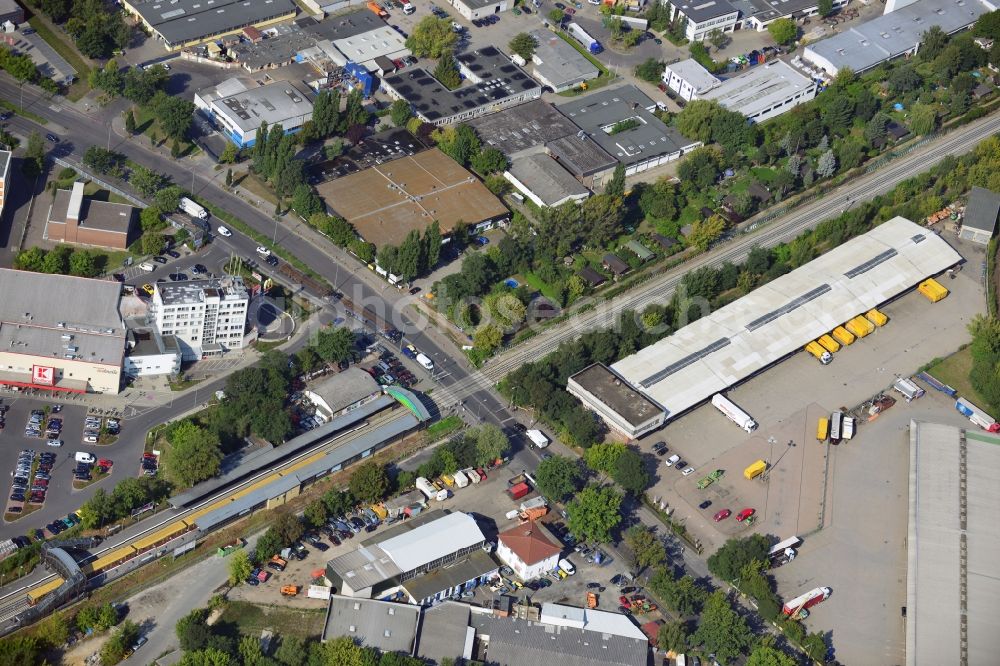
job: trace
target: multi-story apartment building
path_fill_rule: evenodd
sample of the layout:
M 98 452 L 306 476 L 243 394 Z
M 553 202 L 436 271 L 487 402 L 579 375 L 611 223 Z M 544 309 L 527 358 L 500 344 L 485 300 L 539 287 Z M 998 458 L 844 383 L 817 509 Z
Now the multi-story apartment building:
M 183 360 L 195 360 L 220 355 L 229 350 L 243 348 L 249 296 L 241 278 L 237 276 L 175 283 L 156 283 L 151 310 L 158 330 L 163 336 L 174 335 L 180 345 Z

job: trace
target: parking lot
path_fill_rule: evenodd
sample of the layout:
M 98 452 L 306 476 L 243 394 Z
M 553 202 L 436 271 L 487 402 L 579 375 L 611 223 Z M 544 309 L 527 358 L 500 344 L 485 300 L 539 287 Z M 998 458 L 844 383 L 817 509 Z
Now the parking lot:
M 759 428 L 749 436 L 708 403 L 641 441 L 644 452 L 661 440 L 697 470 L 686 479 L 657 458 L 659 478 L 650 493 L 674 511 L 673 515 L 704 545 L 706 557 L 731 536 L 759 532 L 777 540 L 796 535 L 806 539 L 799 558 L 776 571 L 779 595 L 785 599 L 820 585 L 833 587 L 832 599 L 816 608 L 807 623 L 810 631 L 831 631 L 838 659 L 846 663 L 882 662 L 899 664 L 903 659 L 903 626 L 899 614 L 905 598 L 905 540 L 907 505 L 907 426 L 911 417 L 967 423 L 954 409 L 953 401 L 925 386 L 929 394 L 909 405 L 895 392 L 896 404 L 871 423 L 860 419 L 854 439 L 836 446 L 816 442 L 817 419 L 839 408 L 850 410 L 888 388 L 897 376 L 909 376 L 934 359 L 951 353 L 970 340 L 966 324 L 985 307 L 978 271 L 967 268 L 943 283 L 952 293 L 935 305 L 914 291 L 879 309 L 890 318 L 884 327 L 836 353 L 831 364 L 823 367 L 810 354 L 798 353 L 726 394 L 759 422 Z M 743 469 L 760 458 L 770 463 L 768 473 L 752 481 L 744 479 Z M 734 520 L 742 508 L 755 508 L 755 524 L 749 527 Z M 716 469 L 724 472 L 720 480 L 699 491 L 697 481 Z M 960 246 L 972 266 L 977 266 L 982 255 Z M 722 508 L 733 514 L 717 523 L 712 518 Z
M 5 499 L 5 522 L 16 521 L 35 510 L 54 502 L 60 507 L 59 513 L 64 514 L 78 508 L 82 501 L 74 499 L 74 493 L 90 484 L 102 481 L 111 467 L 99 473 L 96 465 L 103 459 L 112 459 L 110 448 L 97 443 L 102 436 L 106 442 L 116 438 L 106 416 L 88 416 L 86 407 L 79 405 L 66 405 L 38 399 L 8 390 L 0 393 L 1 405 L 7 409 L 3 415 L 5 427 L 0 432 L 0 468 L 8 470 L 13 481 L 21 452 L 29 450 L 34 452 L 31 480 L 22 493 L 9 492 Z M 35 478 L 41 454 L 54 454 L 49 469 L 43 471 L 46 477 Z M 85 453 L 94 460 L 90 463 L 75 461 L 77 452 Z M 88 467 L 87 474 L 76 472 L 82 464 Z M 30 527 L 35 528 L 35 521 L 28 520 Z M 31 488 L 35 488 L 33 503 Z
M 515 525 L 516 521 L 505 518 L 505 514 L 518 506 L 520 502 L 535 496 L 534 492 L 515 503 L 506 493 L 508 480 L 519 473 L 523 467 L 520 462 L 530 463 L 532 456 L 523 452 L 514 456 L 511 462 L 488 473 L 487 480 L 454 491 L 454 496 L 443 502 L 432 502 L 429 509 L 443 508 L 473 514 L 488 540 L 495 542 L 497 533 Z M 313 573 L 325 567 L 327 561 L 357 547 L 360 542 L 384 530 L 380 525 L 374 533 L 362 532 L 351 538 L 341 540 L 341 545 L 333 545 L 326 535 L 320 534 L 321 541 L 329 548 L 324 552 L 305 542 L 308 554 L 304 560 L 290 558 L 286 569 L 282 572 L 266 569 L 271 575 L 268 581 L 257 586 L 240 585 L 229 597 L 262 603 L 281 603 L 305 607 L 324 607 L 325 601 L 306 598 L 304 590 L 296 597 L 283 597 L 280 592 L 282 585 L 297 585 L 307 589 Z M 586 561 L 586 557 L 567 548 L 563 554 L 575 567 L 577 573 L 562 580 L 549 579 L 549 586 L 535 591 L 525 588 L 515 593 L 516 596 L 530 595 L 534 602 L 562 602 L 578 606 L 586 606 L 587 583 L 594 583 L 606 588 L 604 593 L 594 589 L 599 595 L 599 607 L 606 610 L 615 610 L 618 606 L 618 587 L 611 583 L 612 577 L 623 572 L 625 565 L 610 557 L 603 567 Z M 478 604 L 493 598 L 494 594 L 486 587 L 480 587 L 473 597 L 466 597 L 465 601 Z M 551 511 L 544 521 L 562 521 L 557 513 Z

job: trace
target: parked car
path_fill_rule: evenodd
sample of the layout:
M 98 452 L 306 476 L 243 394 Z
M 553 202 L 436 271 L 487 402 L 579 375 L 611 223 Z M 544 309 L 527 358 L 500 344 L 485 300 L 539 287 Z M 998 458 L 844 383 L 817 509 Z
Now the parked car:
M 719 522 L 727 518 L 732 514 L 731 510 L 727 508 L 728 509 L 723 509 L 717 512 L 714 516 L 714 521 Z
M 742 522 L 749 518 L 755 514 L 755 509 L 751 508 L 745 508 L 741 511 L 740 511 L 736 518 L 737 522 Z
M 701 509 L 705 509 L 709 508 L 712 504 L 712 500 L 706 500 L 699 504 L 699 508 Z

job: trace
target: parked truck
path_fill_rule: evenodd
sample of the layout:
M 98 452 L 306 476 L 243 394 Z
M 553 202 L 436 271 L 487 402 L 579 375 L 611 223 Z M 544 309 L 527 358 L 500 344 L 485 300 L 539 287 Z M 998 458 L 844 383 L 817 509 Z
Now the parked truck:
M 969 418 L 973 423 L 990 432 L 1000 432 L 1000 423 L 997 423 L 995 419 L 967 400 L 963 398 L 959 398 L 956 402 L 955 406 L 958 411 Z
M 483 479 L 476 470 L 472 468 L 467 469 L 462 471 L 469 479 L 473 484 L 477 484 Z
M 470 484 L 469 480 L 465 473 L 461 471 L 457 471 L 453 476 L 455 484 L 458 488 L 464 488 Z
M 830 334 L 825 334 L 817 339 L 818 343 L 831 353 L 835 353 L 840 350 L 841 346 Z
M 769 551 L 768 556 L 770 565 L 773 569 L 779 567 L 795 558 L 797 554 L 795 547 L 801 543 L 801 539 L 797 536 L 793 536 L 774 545 Z
M 417 353 L 415 360 L 424 368 L 429 371 L 433 371 L 434 367 L 433 361 L 428 357 L 422 353 Z
M 843 346 L 848 346 L 855 341 L 855 336 L 842 326 L 837 326 L 831 333 L 832 337 Z
M 424 477 L 418 477 L 415 482 L 416 488 L 422 492 L 430 500 L 443 501 L 448 498 L 448 491 L 432 484 L 429 480 Z
M 368 9 L 374 13 L 379 17 L 383 19 L 388 19 L 390 15 L 379 3 L 372 1 L 368 1 L 366 5 Z
M 893 389 L 902 394 L 907 402 L 922 397 L 925 393 L 924 389 L 908 378 L 898 377 L 893 384 Z
M 842 437 L 843 412 L 839 411 L 832 412 L 830 418 L 830 431 L 829 436 L 831 443 L 838 444 Z
M 858 338 L 864 338 L 875 330 L 875 325 L 863 316 L 857 316 L 847 322 L 845 326 L 850 332 Z
M 507 488 L 512 499 L 517 500 L 525 496 L 531 492 L 531 487 L 525 482 L 521 482 Z
M 846 416 L 843 418 L 842 431 L 842 440 L 852 440 L 856 430 L 856 419 L 853 417 Z
M 767 467 L 767 462 L 761 459 L 753 463 L 744 470 L 744 477 L 748 480 L 752 480 L 766 471 Z
M 824 365 L 829 364 L 832 360 L 832 354 L 826 350 L 816 341 L 810 341 L 804 348 L 807 352 L 811 354 Z
M 280 592 L 283 596 L 287 596 L 292 597 L 297 596 L 300 591 L 300 587 L 295 585 L 285 585 L 281 587 Z
M 783 607 L 784 614 L 790 616 L 794 619 L 797 619 L 801 612 L 827 599 L 831 593 L 830 587 L 817 587 L 785 603 Z
M 723 470 L 715 470 L 710 474 L 703 478 L 698 481 L 697 485 L 698 489 L 704 489 L 713 483 L 721 477 L 723 473 Z
M 592 54 L 597 54 L 603 51 L 603 48 L 599 41 L 594 38 L 579 25 L 571 22 L 567 26 L 567 33 L 581 44 Z
M 870 309 L 865 315 L 866 318 L 878 327 L 884 326 L 888 321 L 888 317 L 883 313 L 876 309 Z
M 829 435 L 829 418 L 825 417 L 821 417 L 818 421 L 817 428 L 817 440 L 820 442 L 825 442 Z
M 535 447 L 540 449 L 548 446 L 550 442 L 549 438 L 539 430 L 535 429 L 530 429 L 525 432 L 526 435 Z
M 941 300 L 947 296 L 949 291 L 934 279 L 929 278 L 918 285 L 918 291 L 933 303 Z
M 179 205 L 180 210 L 192 217 L 203 220 L 208 220 L 209 215 L 206 209 L 192 200 L 186 197 L 181 197 Z
M 720 393 L 716 393 L 712 398 L 712 404 L 731 420 L 748 433 L 756 429 L 758 425 L 756 421 L 731 401 Z

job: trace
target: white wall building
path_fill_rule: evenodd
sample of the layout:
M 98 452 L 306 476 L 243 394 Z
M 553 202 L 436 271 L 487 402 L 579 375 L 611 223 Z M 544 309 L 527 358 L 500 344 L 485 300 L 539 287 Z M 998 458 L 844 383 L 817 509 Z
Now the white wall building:
M 712 31 L 732 32 L 736 29 L 739 16 L 739 11 L 725 0 L 670 0 L 669 4 L 671 21 L 677 20 L 678 14 L 686 19 L 685 36 L 689 41 L 704 41 Z
M 313 107 L 309 96 L 289 81 L 279 81 L 262 86 L 236 78 L 231 78 L 209 89 L 200 91 L 194 95 L 194 104 L 222 130 L 227 137 L 239 147 L 250 147 L 255 143 L 257 130 L 264 121 L 270 126 L 281 124 L 286 134 L 297 132 L 306 121 L 311 120 Z
M 182 356 L 180 345 L 174 335 L 163 336 L 153 327 L 129 327 L 126 343 L 126 354 L 123 366 L 124 374 L 133 377 L 163 375 L 176 375 L 181 371 Z
M 535 521 L 528 521 L 499 534 L 497 540 L 496 556 L 511 568 L 521 580 L 530 580 L 551 571 L 557 567 L 560 554 L 562 549 L 542 524 Z
M 696 61 L 690 58 L 666 65 L 662 78 L 665 85 L 683 99 L 689 101 L 698 96 L 702 95 L 719 86 L 722 82 Z
M 369 373 L 358 367 L 351 367 L 337 374 L 323 378 L 314 385 L 306 389 L 303 394 L 325 418 L 329 419 L 357 408 L 382 395 L 382 388 Z
M 470 21 L 474 19 L 481 18 L 494 14 L 498 14 L 509 9 L 510 3 L 506 0 L 449 0 L 449 3 L 465 18 Z
M 158 329 L 163 336 L 174 335 L 181 348 L 183 360 L 197 360 L 209 356 L 219 355 L 229 350 L 242 349 L 246 325 L 249 296 L 240 277 L 226 277 L 206 280 L 172 283 L 156 283 L 151 308 Z
M 801 74 L 782 60 L 774 60 L 768 63 L 751 68 L 738 75 L 724 81 L 717 87 L 696 97 L 700 99 L 714 100 L 727 109 L 741 113 L 753 122 L 761 122 L 786 112 L 796 106 L 813 99 L 817 91 L 817 83 Z

